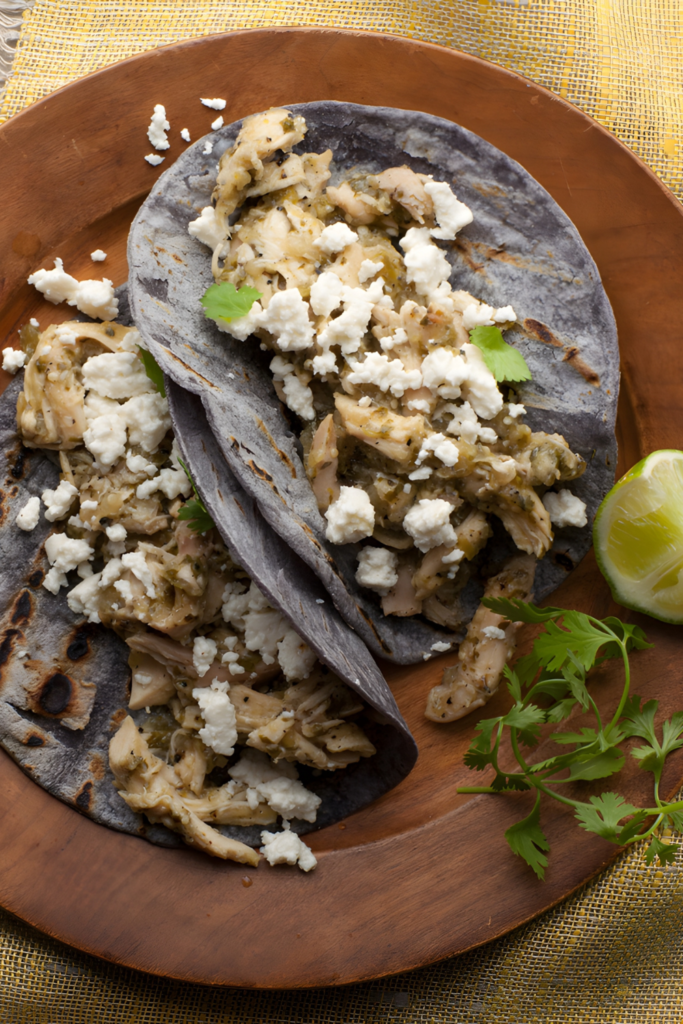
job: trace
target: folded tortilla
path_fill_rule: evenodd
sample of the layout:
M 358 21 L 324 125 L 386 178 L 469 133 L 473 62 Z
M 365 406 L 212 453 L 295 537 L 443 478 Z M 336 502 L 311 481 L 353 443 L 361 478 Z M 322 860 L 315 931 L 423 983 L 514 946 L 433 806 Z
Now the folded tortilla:
M 587 471 L 571 488 L 587 505 L 588 526 L 564 529 L 537 568 L 534 596 L 538 601 L 558 586 L 590 548 L 592 516 L 615 478 L 616 450 L 614 431 L 619 380 L 619 360 L 615 321 L 595 264 L 574 226 L 554 200 L 520 165 L 480 137 L 455 124 L 423 113 L 324 101 L 287 108 L 305 117 L 309 132 L 294 152 L 333 150 L 333 184 L 353 168 L 371 173 L 400 164 L 455 184 L 459 198 L 473 210 L 474 222 L 443 248 L 453 267 L 451 283 L 496 307 L 513 303 L 519 320 L 507 338 L 523 354 L 534 379 L 515 388 L 531 429 L 562 433 L 572 450 L 587 460 Z M 482 578 L 475 573 L 460 596 L 463 628 L 451 633 L 420 618 L 384 617 L 377 597 L 355 582 L 358 545 L 331 545 L 302 462 L 300 446 L 289 417 L 276 396 L 268 366 L 270 357 L 251 342 L 240 342 L 223 333 L 205 316 L 199 300 L 212 282 L 210 251 L 187 233 L 187 226 L 210 201 L 215 182 L 217 158 L 234 142 L 242 125 L 240 121 L 211 134 L 212 153 L 204 154 L 204 139 L 192 146 L 162 175 L 134 221 L 129 238 L 130 295 L 135 322 L 157 360 L 175 382 L 200 398 L 224 460 L 217 472 L 234 475 L 256 502 L 265 520 L 320 578 L 340 613 L 375 653 L 400 663 L 420 662 L 435 642 L 459 643 L 483 593 Z M 501 527 L 487 546 L 478 570 L 484 574 L 518 550 Z M 187 425 L 175 423 L 180 443 L 186 445 L 194 475 L 202 482 L 189 450 Z
M 58 459 L 38 450 L 23 447 L 16 428 L 16 404 L 23 376 L 21 372 L 0 398 L 0 448 L 4 462 L 5 483 L 0 538 L 0 745 L 43 789 L 104 825 L 168 846 L 183 846 L 181 837 L 131 811 L 115 790 L 108 760 L 108 743 L 127 713 L 142 725 L 147 715 L 127 708 L 130 684 L 129 647 L 110 629 L 83 621 L 68 608 L 65 589 L 56 596 L 41 587 L 48 565 L 42 544 L 55 527 L 42 516 L 34 531 L 24 532 L 15 525 L 17 515 L 30 497 L 56 487 L 59 479 Z M 342 621 L 315 575 L 268 528 L 251 498 L 223 470 L 219 480 L 212 460 L 223 461 L 208 428 L 201 423 L 203 413 L 200 401 L 171 387 L 175 417 L 199 426 L 197 450 L 182 447 L 185 455 L 201 466 L 204 499 L 211 510 L 220 502 L 225 510 L 220 531 L 232 553 L 318 656 L 367 703 L 362 725 L 378 753 L 336 772 L 318 772 L 297 764 L 301 781 L 323 799 L 314 825 L 295 819 L 290 827 L 301 834 L 333 823 L 360 809 L 399 783 L 411 771 L 417 756 L 416 746 L 382 675 L 364 645 Z M 215 826 L 225 835 L 256 847 L 260 843 L 260 827 Z M 234 533 L 224 532 L 227 518 Z

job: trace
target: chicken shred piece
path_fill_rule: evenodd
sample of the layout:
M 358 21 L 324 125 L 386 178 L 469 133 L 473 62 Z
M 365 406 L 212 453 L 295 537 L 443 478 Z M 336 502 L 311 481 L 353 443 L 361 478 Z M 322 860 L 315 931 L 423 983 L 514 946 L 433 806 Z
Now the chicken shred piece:
M 468 627 L 466 638 L 460 646 L 456 664 L 444 670 L 443 682 L 430 691 L 424 716 L 435 722 L 444 723 L 458 720 L 486 703 L 497 690 L 504 668 L 516 649 L 517 626 L 481 604 Z M 529 555 L 513 557 L 502 571 L 488 581 L 483 597 L 494 598 L 503 597 L 527 601 L 531 595 L 535 571 L 536 561 Z M 496 627 L 504 632 L 504 638 L 490 638 L 483 631 L 488 627 Z
M 119 793 L 132 810 L 144 813 L 152 823 L 160 823 L 181 834 L 185 842 L 212 856 L 257 867 L 260 859 L 256 851 L 244 844 L 226 837 L 201 820 L 183 799 L 179 791 L 180 780 L 172 768 L 151 752 L 146 739 L 137 729 L 132 718 L 128 716 L 110 742 L 109 759 Z

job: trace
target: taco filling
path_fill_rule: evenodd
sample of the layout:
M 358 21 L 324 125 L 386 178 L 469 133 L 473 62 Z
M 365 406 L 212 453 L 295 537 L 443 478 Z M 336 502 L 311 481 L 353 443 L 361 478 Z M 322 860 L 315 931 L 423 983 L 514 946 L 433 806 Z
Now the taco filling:
M 41 493 L 45 517 L 57 527 L 44 544 L 50 567 L 42 585 L 55 595 L 68 586 L 66 601 L 73 612 L 115 630 L 129 645 L 132 676 L 129 710 L 147 710 L 147 719 L 126 717 L 109 745 L 109 760 L 119 794 L 131 809 L 179 833 L 186 842 L 212 855 L 256 866 L 259 857 L 252 847 L 221 834 L 213 825 L 262 826 L 263 853 L 271 863 L 297 863 L 306 871 L 315 866 L 313 854 L 289 827 L 290 820 L 314 822 L 322 799 L 300 782 L 296 765 L 331 773 L 377 753 L 358 719 L 366 708 L 359 696 L 322 663 L 230 555 L 185 470 L 173 439 L 167 400 L 144 370 L 137 331 L 114 323 L 90 324 L 70 322 L 38 332 L 33 326 L 22 329 L 23 350 L 30 356 L 17 406 L 18 428 L 26 446 L 57 452 L 62 473 L 57 488 Z M 32 496 L 18 515 L 17 526 L 29 532 L 38 524 L 40 502 Z M 67 575 L 75 570 L 81 581 L 72 587 Z M 267 831 L 281 818 L 284 832 Z
M 306 134 L 305 119 L 280 108 L 246 118 L 235 144 L 221 157 L 212 204 L 188 225 L 190 234 L 212 248 L 214 283 L 201 300 L 207 316 L 232 337 L 272 352 L 270 367 L 278 397 L 297 418 L 307 475 L 326 524 L 326 539 L 334 545 L 360 544 L 355 573 L 358 584 L 378 595 L 384 616 L 423 616 L 442 627 L 457 628 L 462 620 L 457 598 L 471 576 L 471 567 L 492 535 L 492 519 L 498 519 L 526 560 L 526 593 L 531 592 L 534 563 L 549 551 L 554 528 L 586 525 L 585 504 L 564 485 L 584 473 L 585 463 L 560 434 L 530 430 L 510 383 L 531 377 L 520 353 L 504 341 L 503 332 L 517 321 L 512 303 L 496 309 L 448 283 L 452 268 L 438 242 L 452 240 L 472 219 L 471 210 L 457 199 L 449 184 L 401 165 L 372 174 L 356 169 L 330 185 L 332 153 L 293 153 Z

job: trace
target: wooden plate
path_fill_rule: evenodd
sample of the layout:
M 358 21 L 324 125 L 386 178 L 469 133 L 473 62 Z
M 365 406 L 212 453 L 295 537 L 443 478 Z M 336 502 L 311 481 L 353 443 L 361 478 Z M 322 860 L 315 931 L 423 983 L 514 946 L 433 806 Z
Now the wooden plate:
M 25 282 L 29 273 L 59 254 L 72 274 L 125 280 L 125 239 L 132 215 L 158 175 L 183 149 L 178 129 L 188 127 L 194 139 L 207 132 L 214 114 L 199 104 L 199 96 L 227 96 L 226 122 L 275 104 L 332 99 L 419 109 L 462 123 L 517 159 L 546 187 L 577 225 L 599 266 L 619 324 L 624 376 L 619 425 L 622 470 L 654 448 L 682 447 L 683 211 L 674 198 L 628 150 L 584 114 L 519 76 L 456 51 L 386 36 L 328 30 L 278 29 L 214 36 L 146 53 L 77 82 L 38 103 L 0 128 L 3 197 L 0 323 L 9 342 L 30 315 L 45 324 L 68 318 L 69 309 L 47 305 Z M 418 767 L 404 783 L 370 808 L 311 838 L 320 866 L 310 877 L 290 868 L 249 870 L 183 850 L 167 851 L 99 826 L 41 791 L 5 756 L 0 757 L 0 903 L 40 929 L 80 949 L 140 970 L 212 984 L 282 988 L 329 985 L 368 979 L 428 963 L 499 936 L 560 900 L 610 861 L 616 848 L 581 831 L 559 805 L 546 809 L 544 824 L 554 849 L 545 885 L 507 850 L 502 831 L 522 814 L 529 798 L 461 797 L 455 787 L 474 781 L 461 763 L 475 717 L 441 728 L 422 718 L 426 693 L 440 675 L 444 659 L 420 667 L 388 671 L 398 701 L 421 746 Z M 635 692 L 661 698 L 663 713 L 683 705 L 679 629 L 645 620 L 646 631 L 657 647 L 634 658 Z M 611 610 L 609 593 L 589 555 L 552 602 L 605 615 Z M 163 101 L 173 126 L 166 163 L 154 170 L 142 159 L 151 150 L 145 134 L 153 105 Z M 631 799 L 646 798 L 645 786 L 633 768 L 625 786 Z M 681 758 L 668 768 L 665 791 L 673 792 L 683 777 Z M 598 689 L 607 704 L 621 683 L 607 674 Z M 97 247 L 110 253 L 105 264 L 92 264 L 88 254 Z M 497 715 L 505 700 L 499 696 L 485 711 Z

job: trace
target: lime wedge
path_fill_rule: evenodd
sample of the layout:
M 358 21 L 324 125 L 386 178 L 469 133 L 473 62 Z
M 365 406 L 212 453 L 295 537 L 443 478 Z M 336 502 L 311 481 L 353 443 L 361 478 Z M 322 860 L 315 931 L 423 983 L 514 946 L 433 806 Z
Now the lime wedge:
M 594 546 L 599 566 L 610 586 L 614 599 L 620 604 L 667 622 L 683 623 L 683 452 L 675 450 L 661 450 L 653 453 L 637 464 L 616 483 L 600 505 L 593 526 Z

